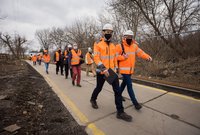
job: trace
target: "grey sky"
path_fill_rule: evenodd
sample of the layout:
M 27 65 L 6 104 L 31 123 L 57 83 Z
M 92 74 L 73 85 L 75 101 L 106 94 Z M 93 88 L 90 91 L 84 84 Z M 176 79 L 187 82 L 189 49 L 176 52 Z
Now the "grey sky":
M 0 0 L 0 17 L 5 17 L 5 19 L 4 20 L 0 20 L 0 31 L 3 32 L 8 32 L 9 34 L 13 34 L 16 32 L 20 34 L 24 35 L 30 40 L 34 39 L 34 34 L 36 29 L 41 29 L 53 27 L 53 26 L 58 27 L 63 27 L 67 25 L 70 25 L 75 19 L 80 18 L 87 16 L 90 16 L 97 17 L 98 14 L 102 12 L 103 8 L 105 5 L 105 0 Z

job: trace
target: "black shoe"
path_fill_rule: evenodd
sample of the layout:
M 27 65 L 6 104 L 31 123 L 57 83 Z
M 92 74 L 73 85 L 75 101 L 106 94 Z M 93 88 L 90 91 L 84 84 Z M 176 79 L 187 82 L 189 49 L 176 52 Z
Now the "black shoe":
M 92 100 L 90 100 L 91 104 L 94 109 L 98 109 L 98 106 L 96 101 Z
M 62 76 L 65 76 L 63 75 L 65 74 L 61 73 Z
M 55 73 L 58 75 L 58 72 Z
M 126 101 L 124 97 L 122 95 L 122 101 L 126 102 L 124 101 Z
M 68 79 L 68 76 L 65 76 L 65 79 Z
M 139 103 L 135 105 L 135 109 L 138 110 L 140 110 L 142 107 Z
M 77 84 L 77 87 L 83 87 L 79 84 Z
M 45 72 L 48 74 L 48 71 Z
M 124 112 L 122 113 L 117 113 L 116 117 L 119 119 L 121 119 L 125 121 L 130 122 L 132 121 L 132 116 L 129 115 Z
M 73 80 L 72 83 L 73 87 L 75 84 L 75 82 Z

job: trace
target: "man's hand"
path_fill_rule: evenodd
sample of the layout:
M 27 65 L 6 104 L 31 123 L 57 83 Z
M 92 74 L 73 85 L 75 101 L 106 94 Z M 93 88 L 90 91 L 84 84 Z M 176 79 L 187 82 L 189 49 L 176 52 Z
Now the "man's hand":
M 128 55 L 127 54 L 123 54 L 124 58 L 127 59 L 128 57 Z
M 152 61 L 152 57 L 149 57 L 147 60 L 151 62 Z
M 109 73 L 107 69 L 103 71 L 103 73 L 107 78 L 109 75 Z

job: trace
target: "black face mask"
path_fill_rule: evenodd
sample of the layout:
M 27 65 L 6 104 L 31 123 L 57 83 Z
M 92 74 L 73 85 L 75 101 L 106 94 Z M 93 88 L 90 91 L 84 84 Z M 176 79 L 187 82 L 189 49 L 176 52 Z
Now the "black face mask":
M 108 40 L 113 36 L 110 34 L 105 34 L 106 41 L 107 40 Z
M 61 50 L 58 50 L 58 53 L 61 53 Z
M 132 41 L 132 39 L 126 39 L 127 44 L 130 45 L 131 45 Z

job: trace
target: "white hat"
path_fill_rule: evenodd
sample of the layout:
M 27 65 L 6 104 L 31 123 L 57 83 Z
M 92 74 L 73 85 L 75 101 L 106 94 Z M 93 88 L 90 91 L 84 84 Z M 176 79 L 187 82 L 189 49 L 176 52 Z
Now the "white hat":
M 134 31 L 128 30 L 124 32 L 123 35 L 124 36 L 130 36 L 128 35 L 133 36 L 134 35 L 133 32 Z
M 92 51 L 91 47 L 88 47 L 88 52 L 92 52 Z
M 69 48 L 72 48 L 72 45 L 70 44 L 69 43 L 67 47 Z
M 79 48 L 78 47 L 78 46 L 75 42 L 73 45 L 74 50 L 75 49 Z
M 103 30 L 112 30 L 113 32 L 113 26 L 110 24 L 106 24 L 103 26 Z

